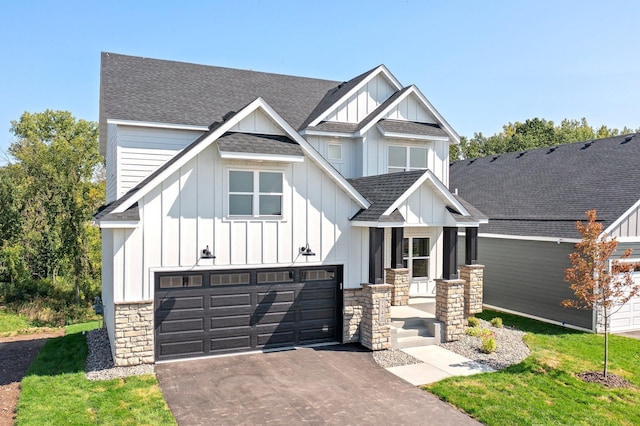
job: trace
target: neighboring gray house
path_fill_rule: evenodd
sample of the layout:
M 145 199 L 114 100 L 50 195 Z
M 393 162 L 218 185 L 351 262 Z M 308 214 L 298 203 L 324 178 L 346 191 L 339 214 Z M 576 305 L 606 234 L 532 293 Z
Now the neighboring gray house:
M 568 256 L 580 238 L 575 226 L 576 221 L 585 219 L 585 212 L 595 208 L 607 234 L 619 240 L 618 255 L 628 247 L 634 250 L 631 258 L 640 259 L 640 133 L 519 152 L 513 152 L 476 159 L 458 161 L 450 165 L 450 187 L 489 217 L 489 222 L 479 227 L 478 261 L 485 266 L 484 305 L 574 327 L 592 330 L 599 328 L 593 311 L 562 308 L 560 304 L 562 300 L 574 296 L 564 278 L 564 270 L 570 266 Z M 614 331 L 640 330 L 640 297 L 631 301 L 612 317 L 611 326 Z
M 383 64 L 345 82 L 323 80 L 103 53 L 101 67 L 100 110 L 100 149 L 106 160 L 106 205 L 95 217 L 102 231 L 102 287 L 105 323 L 117 365 L 319 343 L 368 341 L 372 349 L 380 339 L 379 334 L 360 332 L 362 323 L 388 314 L 383 305 L 375 316 L 364 316 L 363 283 L 369 294 L 390 286 L 378 285 L 401 270 L 410 294 L 433 294 L 436 279 L 457 279 L 456 249 L 458 228 L 476 228 L 486 218 L 474 216 L 474 209 L 448 190 L 449 146 L 460 142 L 457 134 L 415 86 L 402 86 Z M 468 233 L 474 244 L 477 233 Z

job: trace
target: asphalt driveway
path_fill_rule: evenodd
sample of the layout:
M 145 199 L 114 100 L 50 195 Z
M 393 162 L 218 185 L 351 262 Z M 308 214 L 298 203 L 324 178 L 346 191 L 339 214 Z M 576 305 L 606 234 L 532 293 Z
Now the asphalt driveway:
M 373 361 L 371 353 L 356 345 L 344 345 L 245 355 L 156 364 L 156 373 L 164 396 L 179 425 L 244 424 L 349 424 L 388 425 L 410 424 L 475 425 L 480 424 L 428 393 L 413 386 L 380 367 Z

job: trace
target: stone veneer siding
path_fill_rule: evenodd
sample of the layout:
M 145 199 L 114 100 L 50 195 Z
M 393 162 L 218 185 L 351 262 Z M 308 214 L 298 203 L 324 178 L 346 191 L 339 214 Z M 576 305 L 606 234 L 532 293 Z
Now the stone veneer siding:
M 343 343 L 347 343 L 360 342 L 361 332 L 362 310 L 363 312 L 362 301 L 362 291 L 361 287 L 356 289 L 343 289 Z
M 409 274 L 409 269 L 404 268 L 400 269 L 396 269 L 386 268 L 386 283 L 393 286 L 391 301 L 391 306 L 401 306 L 408 305 L 409 299 L 409 287 L 410 283 Z
M 114 348 L 115 352 L 114 363 L 117 366 L 127 366 L 154 363 L 153 302 L 138 302 L 136 303 L 119 303 L 115 304 L 115 337 Z
M 365 347 L 375 351 L 389 349 L 391 348 L 391 335 L 390 328 L 391 318 L 390 314 L 392 286 L 387 284 L 362 284 L 363 288 L 362 293 L 362 302 L 363 309 L 361 327 L 361 344 Z
M 465 318 L 477 313 L 481 313 L 483 309 L 483 279 L 484 265 L 460 265 L 460 279 L 465 281 L 464 291 L 465 309 Z
M 444 324 L 443 341 L 451 341 L 458 340 L 464 333 L 464 312 L 465 308 L 464 297 L 464 293 L 465 281 L 461 279 L 451 280 L 436 279 L 436 318 Z

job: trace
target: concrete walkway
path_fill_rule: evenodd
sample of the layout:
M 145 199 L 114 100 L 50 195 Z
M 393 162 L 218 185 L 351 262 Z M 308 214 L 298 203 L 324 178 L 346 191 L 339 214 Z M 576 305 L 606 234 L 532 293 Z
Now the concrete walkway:
M 402 349 L 402 351 L 422 361 L 423 363 L 387 368 L 387 370 L 404 380 L 416 386 L 432 383 L 449 377 L 458 376 L 465 376 L 482 373 L 491 372 L 495 372 L 495 370 L 483 364 L 476 362 L 436 345 Z

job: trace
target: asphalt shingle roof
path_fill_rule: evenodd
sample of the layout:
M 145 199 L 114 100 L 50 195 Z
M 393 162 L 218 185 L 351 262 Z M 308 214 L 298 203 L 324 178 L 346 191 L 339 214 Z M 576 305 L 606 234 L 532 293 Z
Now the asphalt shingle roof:
M 576 221 L 585 219 L 585 212 L 596 208 L 598 217 L 605 229 L 626 212 L 640 197 L 640 134 L 581 142 L 520 152 L 509 153 L 472 160 L 461 160 L 450 165 L 450 189 L 458 188 L 461 195 L 489 217 L 489 223 L 480 226 L 480 232 L 487 233 L 528 236 L 543 236 L 557 238 L 580 238 L 574 226 Z
M 447 137 L 448 135 L 439 125 L 435 124 L 422 123 L 407 121 L 385 119 L 379 121 L 377 124 L 385 130 L 389 132 L 418 135 L 429 136 Z
M 106 151 L 106 119 L 113 119 L 204 126 L 221 121 L 227 113 L 238 110 L 260 96 L 283 117 L 293 128 L 298 128 L 317 107 L 348 89 L 347 83 L 337 90 L 341 82 L 187 63 L 123 55 L 103 52 L 101 64 L 100 117 L 101 153 Z M 366 77 L 367 73 L 350 81 L 357 84 L 357 79 Z
M 302 149 L 298 143 L 285 136 L 265 135 L 228 132 L 216 140 L 220 151 L 225 152 L 235 152 L 298 156 L 303 156 L 304 154 Z
M 424 170 L 413 171 L 394 173 L 372 176 L 348 179 L 352 186 L 370 202 L 371 206 L 367 210 L 361 209 L 351 220 L 370 221 L 397 221 L 404 222 L 402 215 L 396 210 L 389 216 L 381 215 L 424 174 Z

